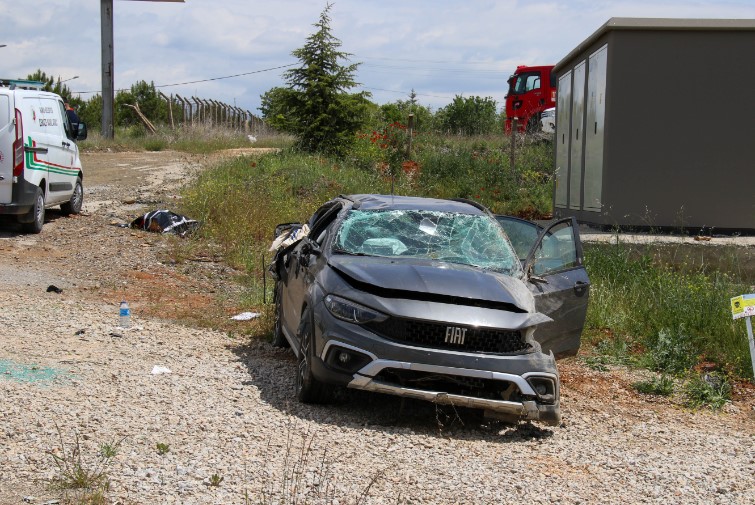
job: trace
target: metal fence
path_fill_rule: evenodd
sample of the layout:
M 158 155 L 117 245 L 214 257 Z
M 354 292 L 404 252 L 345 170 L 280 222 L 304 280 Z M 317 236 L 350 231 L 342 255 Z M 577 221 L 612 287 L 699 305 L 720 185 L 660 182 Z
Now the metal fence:
M 159 91 L 160 96 L 167 101 L 168 106 L 170 126 L 174 129 L 180 124 L 203 125 L 214 127 L 223 127 L 244 131 L 255 136 L 271 134 L 275 131 L 267 125 L 264 120 L 254 114 L 250 111 L 215 100 L 200 98 L 195 96 L 185 97 L 177 94 L 168 96 Z

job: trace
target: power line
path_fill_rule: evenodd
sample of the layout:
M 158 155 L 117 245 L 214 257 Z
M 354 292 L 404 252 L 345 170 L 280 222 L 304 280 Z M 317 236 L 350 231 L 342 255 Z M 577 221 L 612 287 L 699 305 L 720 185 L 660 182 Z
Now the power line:
M 259 70 L 225 76 L 209 78 L 170 84 L 155 85 L 155 88 L 162 88 L 193 84 L 221 80 L 243 76 L 255 74 L 277 70 L 297 65 L 297 63 L 292 63 L 275 67 Z M 96 91 L 71 91 L 71 93 L 85 94 L 96 93 L 101 93 L 101 89 Z M 128 91 L 131 89 L 124 89 L 115 90 L 118 91 Z
M 293 66 L 299 63 L 290 63 L 292 64 L 283 65 L 266 69 L 256 71 L 252 71 L 243 73 L 220 77 L 210 78 L 185 82 L 181 83 L 169 84 L 154 86 L 159 88 L 164 87 L 168 87 L 207 82 L 220 80 L 243 76 L 266 72 L 276 70 Z
M 387 92 L 405 95 L 409 96 L 412 93 L 410 92 L 398 90 L 392 90 L 365 86 L 361 86 L 362 89 L 366 89 L 370 90 Z M 450 99 L 455 98 L 450 96 L 437 95 L 422 93 L 417 93 L 415 89 L 414 94 L 417 96 L 421 96 L 437 98 Z
M 443 61 L 436 60 L 418 59 L 396 58 L 375 57 L 367 56 L 363 56 L 359 59 L 372 60 L 379 60 L 395 62 L 400 61 L 412 63 L 417 63 L 446 64 L 450 63 L 462 65 L 491 65 L 492 61 L 477 61 L 471 60 L 451 62 L 447 60 L 441 60 Z
M 383 69 L 401 71 L 401 73 L 440 73 L 445 74 L 484 75 L 491 77 L 500 77 L 506 74 L 500 70 L 478 69 L 446 68 L 440 68 L 408 66 L 387 65 L 366 63 L 363 67 L 366 69 L 379 71 Z

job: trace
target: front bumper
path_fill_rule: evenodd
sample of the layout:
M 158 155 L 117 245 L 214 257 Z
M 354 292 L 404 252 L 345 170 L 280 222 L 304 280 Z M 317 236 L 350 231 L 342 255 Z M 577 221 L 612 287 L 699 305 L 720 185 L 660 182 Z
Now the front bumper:
M 342 322 L 330 319 L 329 314 L 321 314 L 319 320 L 329 319 L 325 325 L 317 325 L 317 357 L 313 372 L 326 382 L 343 384 L 349 388 L 429 401 L 436 403 L 484 410 L 486 414 L 509 421 L 534 420 L 550 425 L 559 425 L 561 421 L 560 406 L 560 383 L 554 357 L 538 352 L 516 355 L 497 355 L 452 351 L 412 346 L 380 338 L 360 326 L 348 324 L 348 332 Z M 353 356 L 351 368 L 339 366 L 335 355 L 344 351 Z M 547 401 L 532 387 L 538 381 L 550 383 Z M 468 383 L 483 384 L 481 389 L 465 387 Z
M 512 401 L 491 399 L 409 387 L 379 379 L 378 374 L 385 369 L 399 369 L 438 374 L 449 377 L 459 377 L 499 381 L 503 384 L 516 384 L 521 394 L 533 397 L 538 396 L 524 377 L 517 375 L 430 365 L 386 360 L 375 360 L 357 372 L 348 387 L 358 389 L 429 401 L 440 404 L 478 409 L 522 420 L 536 420 L 553 425 L 558 425 L 561 421 L 558 394 L 558 376 L 550 374 L 537 374 L 538 377 L 547 377 L 553 380 L 556 385 L 556 401 L 551 405 L 539 403 L 535 400 Z

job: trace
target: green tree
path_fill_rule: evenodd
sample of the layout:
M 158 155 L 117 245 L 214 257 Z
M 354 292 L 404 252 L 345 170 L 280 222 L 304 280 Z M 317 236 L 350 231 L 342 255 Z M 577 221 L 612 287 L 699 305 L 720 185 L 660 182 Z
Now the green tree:
M 413 91 L 409 100 L 400 100 L 390 103 L 381 105 L 380 108 L 383 118 L 385 124 L 397 123 L 407 124 L 409 114 L 414 114 L 414 125 L 415 131 L 422 132 L 427 132 L 432 129 L 433 119 L 433 114 L 429 107 L 418 104 L 414 98 L 416 96 Z
M 435 117 L 439 128 L 444 132 L 461 135 L 492 134 L 499 129 L 499 118 L 497 112 L 497 102 L 490 97 L 483 98 L 476 96 L 465 98 L 457 94 L 451 104 L 439 110 Z
M 364 122 L 369 105 L 369 92 L 349 93 L 350 89 L 359 86 L 354 77 L 359 63 L 341 65 L 340 60 L 348 60 L 350 54 L 340 50 L 341 41 L 332 35 L 329 14 L 332 4 L 327 4 L 315 26 L 318 30 L 308 37 L 304 46 L 293 51 L 292 55 L 299 60 L 301 65 L 288 71 L 283 75 L 288 87 L 282 92 L 278 87 L 262 96 L 268 100 L 264 105 L 265 118 L 270 114 L 287 129 L 298 137 L 299 146 L 306 151 L 318 151 L 336 155 L 345 155 L 354 140 L 355 135 Z
M 103 103 L 101 94 L 96 94 L 86 101 L 81 101 L 81 103 L 77 105 L 71 104 L 76 110 L 82 122 L 86 123 L 90 130 L 94 129 L 98 131 L 101 124 Z
M 296 99 L 295 92 L 292 88 L 278 87 L 274 87 L 261 95 L 261 104 L 259 108 L 268 125 L 282 132 L 291 133 L 296 133 L 295 124 L 293 120 L 294 115 L 293 104 Z
M 126 105 L 134 105 L 138 104 L 141 112 L 153 123 L 166 122 L 168 118 L 168 107 L 166 101 L 161 98 L 158 93 L 153 82 L 148 83 L 145 81 L 141 80 L 131 86 L 129 91 L 118 91 L 115 97 L 115 123 L 121 126 L 138 125 L 142 124 L 134 110 Z
M 73 101 L 72 105 L 82 103 L 82 100 L 72 97 L 72 93 L 66 84 L 61 82 L 60 75 L 56 80 L 52 75 L 48 76 L 45 72 L 38 68 L 34 73 L 27 75 L 27 80 L 38 81 L 44 83 L 43 88 L 44 91 L 49 91 L 58 94 L 67 102 Z

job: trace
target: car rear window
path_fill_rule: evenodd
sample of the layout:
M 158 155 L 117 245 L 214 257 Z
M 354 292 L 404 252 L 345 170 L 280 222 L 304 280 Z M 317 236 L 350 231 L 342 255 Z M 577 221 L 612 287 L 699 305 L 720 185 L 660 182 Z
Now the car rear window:
M 416 210 L 351 210 L 340 225 L 333 244 L 333 251 L 349 254 L 373 256 L 428 259 L 468 265 L 521 277 L 521 265 L 508 239 L 502 229 L 494 219 L 486 215 L 473 215 L 458 213 Z

